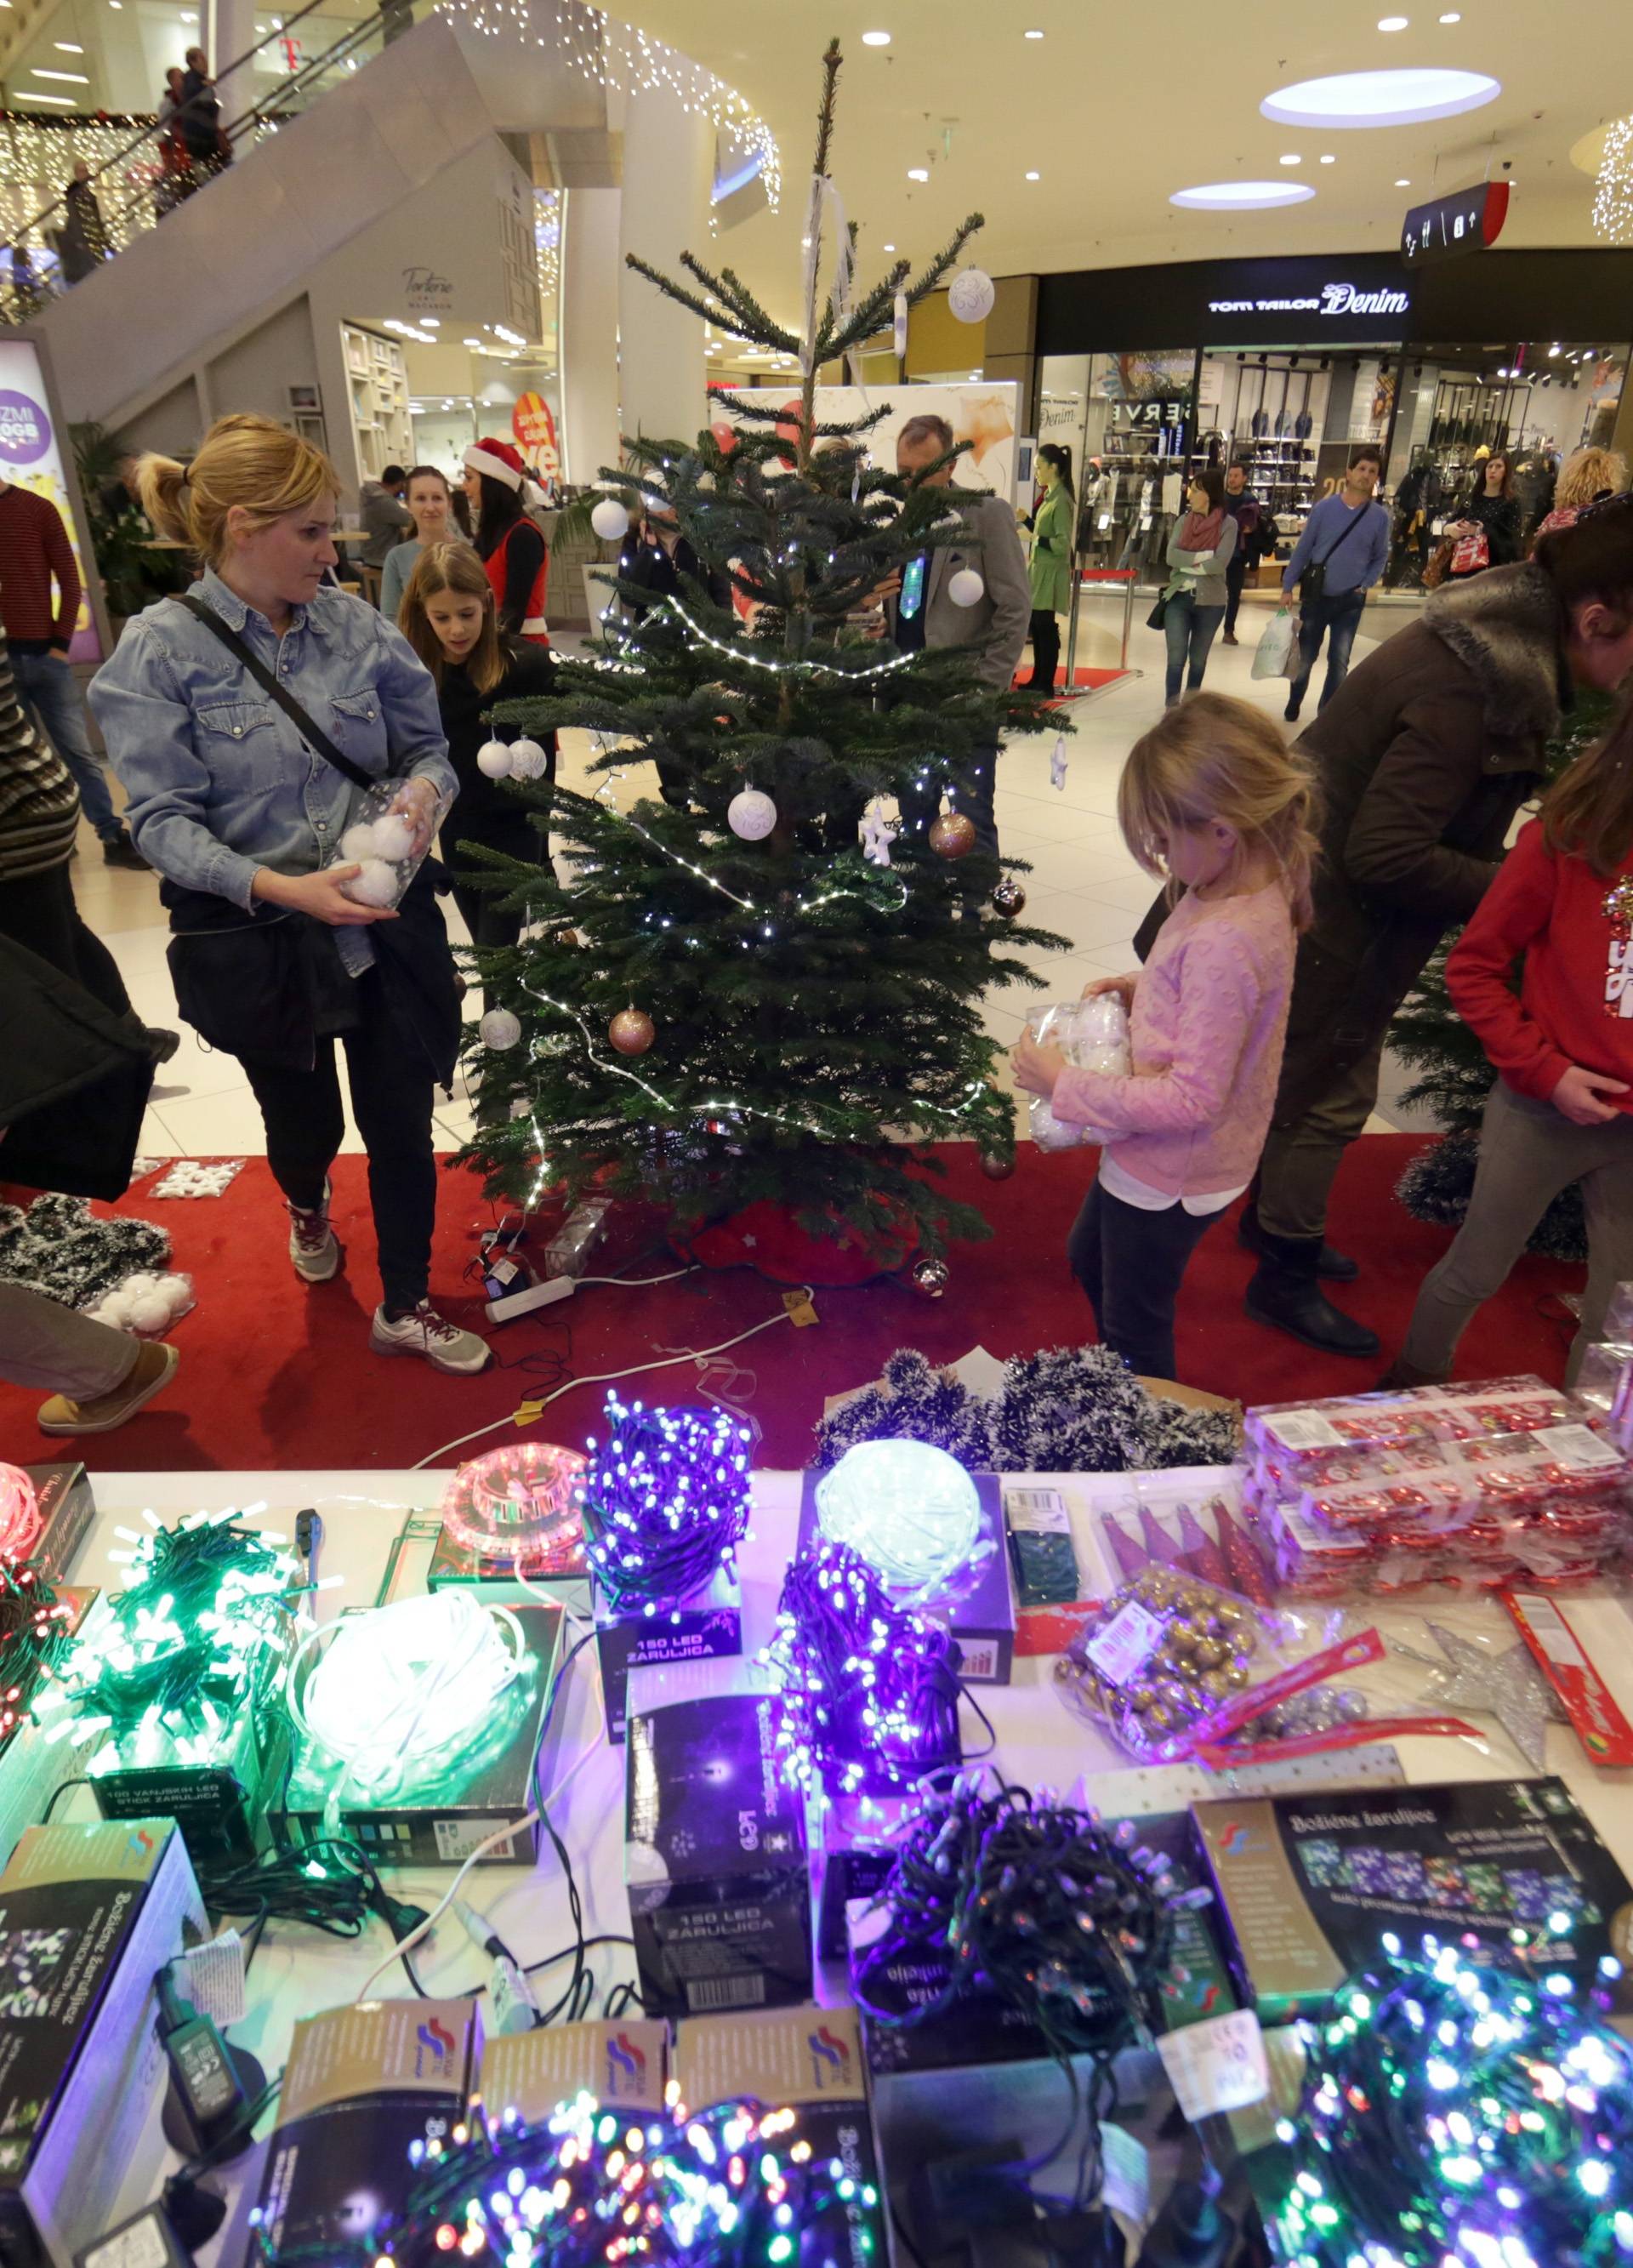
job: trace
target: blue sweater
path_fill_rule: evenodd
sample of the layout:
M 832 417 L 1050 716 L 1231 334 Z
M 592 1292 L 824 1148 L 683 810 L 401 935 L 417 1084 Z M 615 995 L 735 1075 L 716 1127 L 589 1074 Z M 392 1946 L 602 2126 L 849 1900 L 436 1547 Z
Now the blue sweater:
M 1334 597 L 1368 589 L 1379 580 L 1388 557 L 1389 520 L 1386 510 L 1373 500 L 1360 507 L 1365 524 L 1346 537 L 1326 570 L 1325 592 Z M 1356 517 L 1353 509 L 1343 502 L 1341 490 L 1321 500 L 1312 511 L 1283 578 L 1284 593 L 1291 593 L 1304 570 L 1312 561 L 1325 562 Z

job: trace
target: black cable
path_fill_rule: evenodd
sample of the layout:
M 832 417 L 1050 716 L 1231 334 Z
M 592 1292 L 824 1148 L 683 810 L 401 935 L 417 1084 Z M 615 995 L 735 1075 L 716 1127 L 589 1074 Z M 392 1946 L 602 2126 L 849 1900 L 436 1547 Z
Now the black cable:
M 92 1785 L 89 1777 L 82 1775 L 64 1780 L 52 1793 L 42 1816 L 42 1823 L 48 1823 L 52 1818 L 58 1802 L 62 1796 L 75 1787 Z
M 966 1762 L 980 1761 L 995 1754 L 997 1745 L 997 1738 L 994 1726 L 967 1683 L 960 1679 L 959 1686 L 960 1698 L 971 1707 L 989 1736 L 987 1749 L 972 1753 L 965 1751 Z
M 574 1956 L 579 1948 L 575 1945 L 560 1949 L 525 1966 L 523 1973 L 531 1976 L 544 1969 Z M 601 1945 L 616 1944 L 634 1948 L 634 1940 L 627 1934 L 604 1932 L 583 1940 L 584 1950 L 587 1951 Z

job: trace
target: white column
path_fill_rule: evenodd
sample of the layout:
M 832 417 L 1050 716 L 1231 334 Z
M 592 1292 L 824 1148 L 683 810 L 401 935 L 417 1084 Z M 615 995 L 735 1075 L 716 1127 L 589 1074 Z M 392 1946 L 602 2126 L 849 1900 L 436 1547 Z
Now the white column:
M 635 91 L 627 96 L 623 142 L 622 253 L 635 253 L 668 274 L 680 274 L 679 254 L 688 249 L 709 265 L 718 256 L 709 232 L 715 131 L 704 116 L 687 111 L 672 92 Z M 691 438 L 706 422 L 704 330 L 700 318 L 666 298 L 657 287 L 621 263 L 619 291 L 622 410 L 624 431 L 659 438 Z
M 254 70 L 248 63 L 236 74 L 226 68 L 247 54 L 256 44 L 255 0 L 210 0 L 207 20 L 210 26 L 208 46 L 209 61 L 221 105 L 220 123 L 225 129 L 249 108 L 254 99 Z M 271 15 L 268 11 L 259 18 L 271 26 Z
M 618 339 L 621 195 L 617 189 L 572 188 L 564 193 L 558 323 L 562 407 L 562 438 L 565 480 L 580 487 L 593 482 L 603 467 L 616 467 L 620 459 Z

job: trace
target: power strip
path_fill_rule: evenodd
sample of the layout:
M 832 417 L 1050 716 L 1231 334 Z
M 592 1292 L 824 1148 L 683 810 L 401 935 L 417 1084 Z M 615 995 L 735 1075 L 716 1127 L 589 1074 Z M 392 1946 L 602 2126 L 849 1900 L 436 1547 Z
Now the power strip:
M 494 1322 L 504 1322 L 526 1313 L 571 1297 L 577 1287 L 577 1278 L 563 1276 L 553 1278 L 531 1285 L 518 1292 L 488 1301 L 484 1309 L 488 1318 Z

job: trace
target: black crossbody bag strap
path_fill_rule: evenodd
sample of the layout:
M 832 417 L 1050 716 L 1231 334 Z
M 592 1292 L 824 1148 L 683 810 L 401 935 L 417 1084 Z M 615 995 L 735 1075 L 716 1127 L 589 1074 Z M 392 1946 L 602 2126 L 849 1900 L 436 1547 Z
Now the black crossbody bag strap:
M 1367 507 L 1364 506 L 1356 512 L 1320 560 L 1311 563 L 1319 566 L 1324 571 L 1335 556 L 1336 551 L 1358 526 L 1365 517 Z
M 179 602 L 206 626 L 291 720 L 319 755 L 357 787 L 372 792 L 382 784 L 346 756 L 239 635 L 208 606 L 190 594 L 180 594 Z

